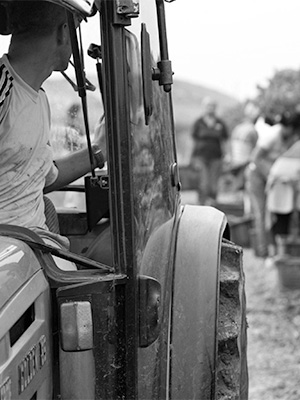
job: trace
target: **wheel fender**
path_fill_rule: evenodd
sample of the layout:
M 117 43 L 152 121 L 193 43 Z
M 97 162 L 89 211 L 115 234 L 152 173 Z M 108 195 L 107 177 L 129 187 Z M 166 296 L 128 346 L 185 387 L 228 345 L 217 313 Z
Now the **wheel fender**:
M 204 400 L 214 398 L 216 374 L 217 323 L 219 288 L 219 275 L 222 237 L 226 227 L 227 221 L 224 213 L 212 207 L 187 205 L 183 207 L 178 229 L 176 248 L 174 284 L 173 310 L 171 348 L 171 370 L 170 382 L 171 398 L 176 399 L 198 398 Z

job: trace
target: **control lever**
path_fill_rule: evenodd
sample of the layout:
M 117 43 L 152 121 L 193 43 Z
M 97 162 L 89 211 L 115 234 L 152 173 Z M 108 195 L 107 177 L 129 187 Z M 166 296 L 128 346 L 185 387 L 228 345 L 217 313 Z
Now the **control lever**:
M 96 65 L 97 75 L 98 79 L 99 87 L 101 94 L 103 105 L 104 105 L 103 87 L 102 72 L 102 63 L 99 61 L 102 59 L 102 55 L 101 46 L 96 44 L 92 43 L 89 47 L 87 52 L 89 56 L 97 61 Z

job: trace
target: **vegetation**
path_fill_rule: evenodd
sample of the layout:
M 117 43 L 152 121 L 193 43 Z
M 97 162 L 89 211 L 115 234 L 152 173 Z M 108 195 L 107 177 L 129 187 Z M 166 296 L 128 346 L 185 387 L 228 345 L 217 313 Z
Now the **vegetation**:
M 285 70 L 276 71 L 274 75 L 269 80 L 268 84 L 264 87 L 258 86 L 258 91 L 257 100 L 262 112 L 266 117 L 275 122 L 279 120 L 281 116 L 289 117 L 300 112 L 300 70 L 284 69 Z

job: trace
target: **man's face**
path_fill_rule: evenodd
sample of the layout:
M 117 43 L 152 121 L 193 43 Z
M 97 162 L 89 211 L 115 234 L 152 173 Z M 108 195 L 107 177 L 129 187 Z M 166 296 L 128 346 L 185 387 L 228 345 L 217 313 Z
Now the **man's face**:
M 55 71 L 65 71 L 68 67 L 69 62 L 72 54 L 72 49 L 70 35 L 69 27 L 67 23 L 63 26 L 64 32 L 64 40 L 61 46 L 59 53 L 59 62 L 56 68 L 55 67 Z M 75 15 L 74 18 L 75 28 L 77 29 L 79 26 L 82 20 L 80 17 Z
M 66 43 L 62 46 L 60 46 L 59 52 L 59 56 L 58 56 L 56 65 L 54 69 L 54 71 L 60 71 L 58 72 L 65 71 L 68 67 L 68 66 L 72 52 L 70 38 L 67 43 Z
M 209 115 L 214 115 L 216 111 L 216 104 L 213 102 L 206 102 L 203 106 L 203 110 L 204 114 Z
M 258 107 L 254 104 L 252 103 L 248 103 L 245 108 L 244 112 L 245 116 L 249 118 L 250 120 L 255 121 L 259 116 L 260 111 Z

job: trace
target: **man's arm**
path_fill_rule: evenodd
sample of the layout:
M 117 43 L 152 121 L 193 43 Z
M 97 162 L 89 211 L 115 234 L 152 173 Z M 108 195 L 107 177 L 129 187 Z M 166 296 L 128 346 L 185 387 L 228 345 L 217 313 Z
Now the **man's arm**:
M 78 179 L 86 174 L 91 171 L 91 167 L 88 150 L 87 148 L 69 154 L 54 161 L 58 170 L 58 175 L 56 180 L 50 185 L 44 188 L 44 192 L 45 194 L 53 191 L 58 190 L 74 181 Z M 99 166 L 94 156 L 93 158 L 93 163 L 92 167 L 95 168 Z
M 199 136 L 200 126 L 200 118 L 198 118 L 194 123 L 191 130 L 191 136 L 194 142 L 194 144 L 197 140 Z
M 55 160 L 55 164 L 58 170 L 58 176 L 54 182 L 44 188 L 44 194 L 60 189 L 90 172 L 91 168 L 89 153 L 87 148 L 71 153 L 61 158 Z M 102 116 L 95 128 L 95 131 L 93 139 L 94 143 L 92 146 L 93 152 L 93 163 L 92 168 L 94 169 L 98 167 L 103 169 L 104 162 L 107 158 L 106 151 L 105 121 L 105 120 Z M 99 153 L 99 148 L 102 151 Z
M 251 159 L 255 164 L 260 173 L 267 179 L 268 176 L 272 165 L 273 163 L 272 161 L 268 159 L 268 150 L 265 149 L 261 147 L 256 146 L 253 151 L 251 157 Z
M 222 131 L 220 143 L 221 147 L 221 149 L 224 160 L 229 161 L 230 161 L 231 157 L 231 151 L 230 144 L 231 144 L 227 127 L 225 123 L 224 122 L 220 120 L 220 124 L 222 125 Z

